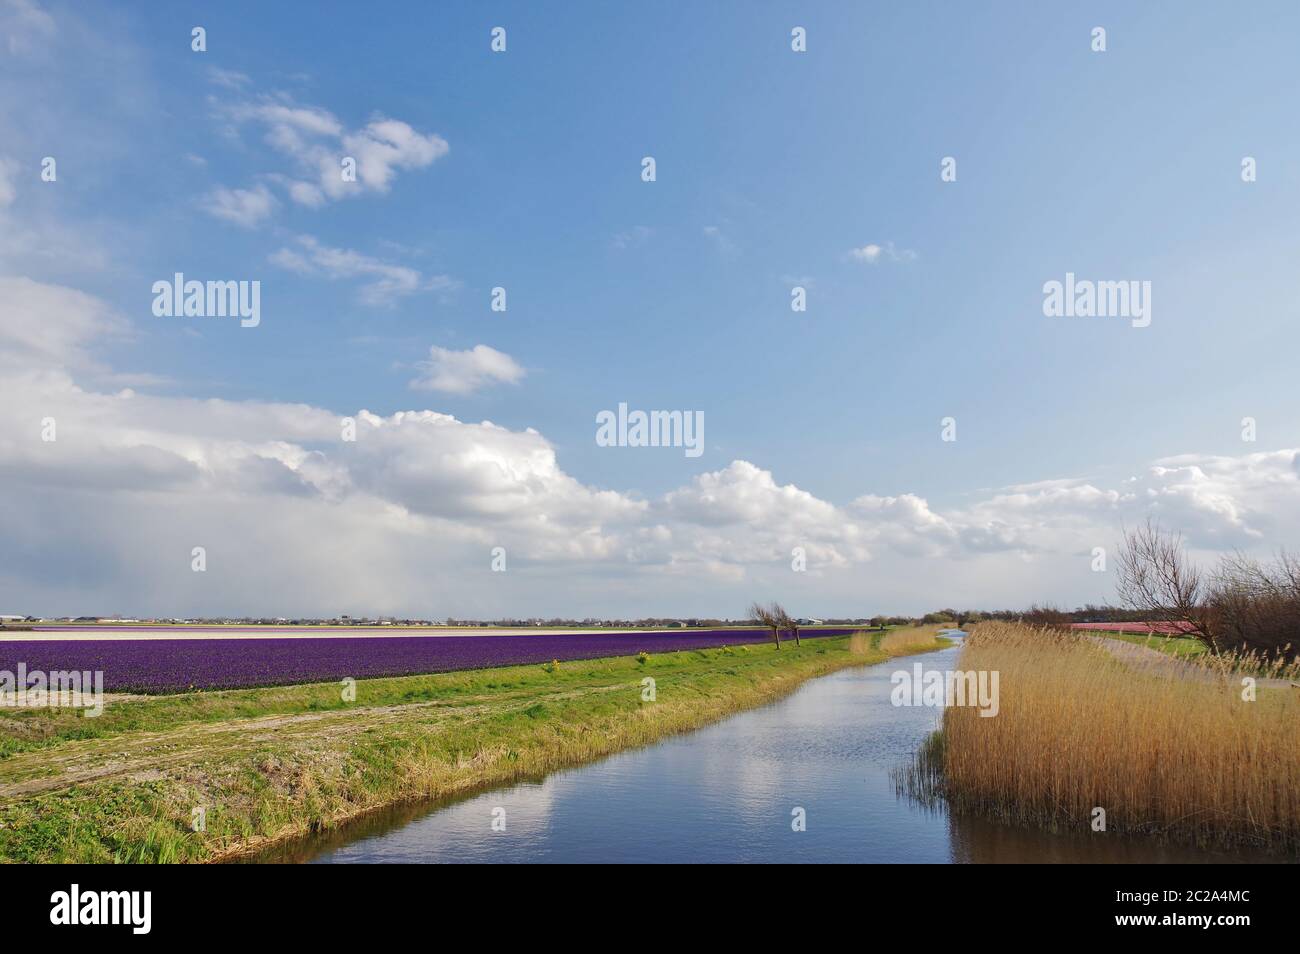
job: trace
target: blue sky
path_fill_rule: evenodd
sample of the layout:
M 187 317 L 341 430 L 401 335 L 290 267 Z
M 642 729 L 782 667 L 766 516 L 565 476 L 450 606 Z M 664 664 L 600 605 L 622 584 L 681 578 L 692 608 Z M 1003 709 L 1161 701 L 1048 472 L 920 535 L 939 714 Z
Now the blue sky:
M 804 493 L 834 509 L 863 497 L 918 496 L 958 538 L 1002 539 L 1007 560 L 1038 562 L 1037 593 L 1007 586 L 1006 565 L 975 567 L 971 552 L 912 550 L 911 557 L 956 560 L 960 586 L 931 602 L 1021 603 L 1106 598 L 1105 581 L 1047 567 L 1147 510 L 1148 487 L 1125 504 L 1123 482 L 1170 456 L 1240 457 L 1300 447 L 1294 368 L 1297 304 L 1290 277 L 1300 245 L 1295 45 L 1300 9 L 1261 4 L 1248 17 L 1213 4 L 854 4 L 566 5 L 561 13 L 527 4 L 270 6 L 262 4 L 76 5 L 8 2 L 4 154 L 22 174 L 7 213 L 50 239 L 9 250 L 1 273 L 96 297 L 121 324 L 90 349 L 98 365 L 155 398 L 302 405 L 339 415 L 425 409 L 544 437 L 566 479 L 671 511 L 671 495 L 743 460 L 771 476 L 777 501 Z M 447 148 L 437 159 L 394 168 L 384 188 L 312 205 L 293 200 L 287 182 L 304 180 L 303 152 L 275 145 L 269 105 L 329 119 L 347 137 L 384 118 Z M 1159 487 L 1154 495 L 1199 503 L 1164 515 L 1209 550 L 1234 542 L 1279 546 L 1270 499 L 1246 500 L 1242 487 Z M 191 278 L 262 281 L 260 327 L 153 317 L 150 285 L 181 270 Z M 623 401 L 635 408 L 700 410 L 705 420 L 706 453 L 596 446 L 594 415 Z M 1042 284 L 1065 276 L 1152 282 L 1152 322 L 1044 318 Z M 1056 518 L 972 514 L 1006 488 L 1048 481 L 1095 489 L 1109 503 L 1061 539 L 1026 541 Z M 760 588 L 757 565 L 788 563 L 786 540 L 728 546 L 648 516 L 638 531 L 665 524 L 681 545 L 662 565 L 722 560 L 726 586 Z M 510 356 L 524 375 L 464 393 L 412 388 L 433 348 L 464 352 L 481 344 Z M 586 600 L 598 611 L 727 612 L 693 583 L 649 599 L 646 579 L 631 575 L 624 594 Z M 868 525 L 869 557 L 840 539 L 837 583 L 824 579 L 805 597 L 842 612 L 859 596 L 853 568 L 881 562 L 895 531 Z M 596 521 L 613 540 L 563 570 L 600 594 L 631 544 Z M 224 189 L 255 193 L 266 209 L 241 223 L 214 214 Z M 520 586 L 499 612 L 542 611 L 561 601 Z M 428 607 L 397 584 L 366 602 L 372 610 Z M 897 608 L 924 609 L 919 561 Z M 42 190 L 34 172 L 45 155 L 58 157 L 59 182 Z M 351 265 L 283 265 L 326 248 Z M 731 519 L 780 526 L 785 516 L 764 506 Z M 385 268 L 414 287 L 377 293 L 371 285 Z M 790 311 L 792 285 L 808 287 L 808 312 Z M 791 27 L 807 28 L 808 52 L 791 52 Z M 232 583 L 221 599 L 267 604 Z M 942 157 L 957 158 L 957 182 L 940 182 Z M 1257 419 L 1258 442 L 1242 444 L 1242 417 Z M 1242 157 L 1257 158 L 1258 182 L 1241 181 Z M 490 312 L 489 294 L 507 288 L 508 312 Z M 641 157 L 656 157 L 657 182 L 641 181 Z M 939 440 L 943 417 L 957 418 L 957 442 Z M 488 49 L 493 26 L 507 29 L 507 51 Z M 193 26 L 207 29 L 207 52 L 189 49 Z M 1106 27 L 1107 51 L 1090 50 L 1090 30 Z M 142 581 L 136 604 L 167 602 Z M 487 524 L 460 513 L 470 536 Z M 0 590 L 18 600 L 30 579 Z

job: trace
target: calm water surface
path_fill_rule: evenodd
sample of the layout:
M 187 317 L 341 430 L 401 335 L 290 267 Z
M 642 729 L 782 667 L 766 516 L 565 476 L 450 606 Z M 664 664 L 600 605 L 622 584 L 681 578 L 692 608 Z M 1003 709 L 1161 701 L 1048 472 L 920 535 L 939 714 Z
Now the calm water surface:
M 585 766 L 456 801 L 408 806 L 259 859 L 318 862 L 924 862 L 1132 862 L 1265 861 L 1270 857 L 1225 856 L 1102 835 L 1065 836 L 1031 832 L 926 808 L 896 794 L 891 770 L 907 762 L 939 719 L 935 709 L 893 707 L 889 701 L 891 673 L 921 660 L 926 669 L 955 669 L 959 646 L 938 652 L 837 673 L 807 683 L 788 699 L 731 717 L 722 723 Z M 792 831 L 792 808 L 806 810 L 807 831 Z M 492 831 L 493 811 L 505 810 L 506 831 Z

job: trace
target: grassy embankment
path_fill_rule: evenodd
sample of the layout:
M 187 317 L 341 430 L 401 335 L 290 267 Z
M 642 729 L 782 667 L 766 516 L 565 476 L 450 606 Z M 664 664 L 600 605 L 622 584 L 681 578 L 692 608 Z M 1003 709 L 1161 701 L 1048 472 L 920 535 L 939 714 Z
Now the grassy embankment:
M 1095 807 L 1106 809 L 1106 831 L 1150 834 L 1207 846 L 1253 845 L 1288 852 L 1300 852 L 1300 692 L 1286 684 L 1295 672 L 1275 669 L 1266 675 L 1285 677 L 1259 683 L 1254 701 L 1245 700 L 1239 662 L 1221 658 L 1208 663 L 1156 657 L 1148 661 L 1121 660 L 1085 636 L 1038 630 L 1015 624 L 987 623 L 976 626 L 961 655 L 959 669 L 1000 672 L 1000 712 L 983 719 L 975 708 L 952 707 L 918 759 L 918 774 L 913 780 L 922 790 L 941 791 L 955 810 L 983 812 L 1010 822 L 1089 833 Z
M 686 731 L 787 694 L 813 676 L 947 645 L 929 628 L 785 642 L 779 652 L 770 644 L 563 663 L 357 681 L 355 702 L 344 702 L 337 683 L 113 699 L 98 719 L 65 710 L 0 710 L 0 861 L 156 862 L 222 860 L 322 829 L 400 801 L 446 796 L 538 775 Z M 191 831 L 194 809 L 205 809 L 205 832 Z M 643 699 L 645 677 L 655 680 L 655 702 Z

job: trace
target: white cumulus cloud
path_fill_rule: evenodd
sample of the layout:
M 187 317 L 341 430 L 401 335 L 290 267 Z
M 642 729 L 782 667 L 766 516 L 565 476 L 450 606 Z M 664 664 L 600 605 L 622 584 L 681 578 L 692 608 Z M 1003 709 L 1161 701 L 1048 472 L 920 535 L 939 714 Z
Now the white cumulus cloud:
M 412 389 L 437 391 L 456 394 L 468 394 L 497 383 L 516 383 L 524 378 L 526 371 L 511 356 L 480 343 L 470 350 L 458 351 L 432 346 L 428 360 L 420 363 L 421 376 L 410 382 Z
M 1300 534 L 1300 452 L 1289 448 L 1234 455 L 1189 454 L 1152 461 L 1137 477 L 1112 484 L 1082 477 L 1040 481 L 973 493 L 959 506 L 938 507 L 917 494 L 865 492 L 844 504 L 822 498 L 756 463 L 734 459 L 653 497 L 586 484 L 564 470 L 554 445 L 535 429 L 463 421 L 433 408 L 379 413 L 259 400 L 237 401 L 96 387 L 104 378 L 91 356 L 130 326 L 99 298 L 65 287 L 9 277 L 0 283 L 0 439 L 0 600 L 7 612 L 315 615 L 379 613 L 468 616 L 677 613 L 739 615 L 750 598 L 770 596 L 826 614 L 925 610 L 947 602 L 988 607 L 1113 600 L 1113 581 L 1090 569 L 1092 547 L 1112 547 L 1123 528 L 1149 515 L 1182 532 L 1199 555 L 1240 547 L 1264 551 Z M 464 352 L 433 348 L 414 386 L 458 394 L 524 377 L 515 359 L 482 345 Z M 499 545 L 509 554 L 509 578 L 490 572 L 489 555 Z M 192 547 L 207 549 L 208 572 L 190 572 Z M 57 423 L 57 441 L 41 440 L 46 419 Z M 807 570 L 792 572 L 794 553 L 801 551 Z M 647 453 L 642 449 L 609 448 L 607 453 Z

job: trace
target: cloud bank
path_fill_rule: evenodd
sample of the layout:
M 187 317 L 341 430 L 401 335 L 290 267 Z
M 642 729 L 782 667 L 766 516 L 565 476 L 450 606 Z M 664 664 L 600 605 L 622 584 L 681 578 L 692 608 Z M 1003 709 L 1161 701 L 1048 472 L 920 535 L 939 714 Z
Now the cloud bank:
M 1112 547 L 1122 526 L 1152 514 L 1184 532 L 1202 550 L 1268 547 L 1300 530 L 1300 453 L 1277 449 L 1233 456 L 1184 455 L 1151 462 L 1141 474 L 1110 487 L 1079 478 L 1001 487 L 944 510 L 918 496 L 865 493 L 843 504 L 821 499 L 754 462 L 734 460 L 656 498 L 585 484 L 563 470 L 554 445 L 534 429 L 516 431 L 427 409 L 388 414 L 261 401 L 233 401 L 104 390 L 103 379 L 122 372 L 96 363 L 96 346 L 130 327 L 100 299 L 67 287 L 7 277 L 0 286 L 0 399 L 8 412 L 0 418 L 0 526 L 0 608 L 5 612 L 332 614 L 392 613 L 430 616 L 740 614 L 748 598 L 769 593 L 824 615 L 919 610 L 948 602 L 988 606 L 1109 598 L 1113 584 L 1090 569 L 1092 547 Z M 413 387 L 456 394 L 524 377 L 515 359 L 482 345 L 461 353 L 435 348 Z M 499 545 L 509 554 L 507 573 L 490 571 L 490 550 Z M 195 545 L 207 550 L 207 573 L 190 570 Z M 796 547 L 804 554 L 806 573 L 791 570 Z M 52 419 L 57 439 L 42 439 Z M 610 453 L 653 452 L 611 447 Z

